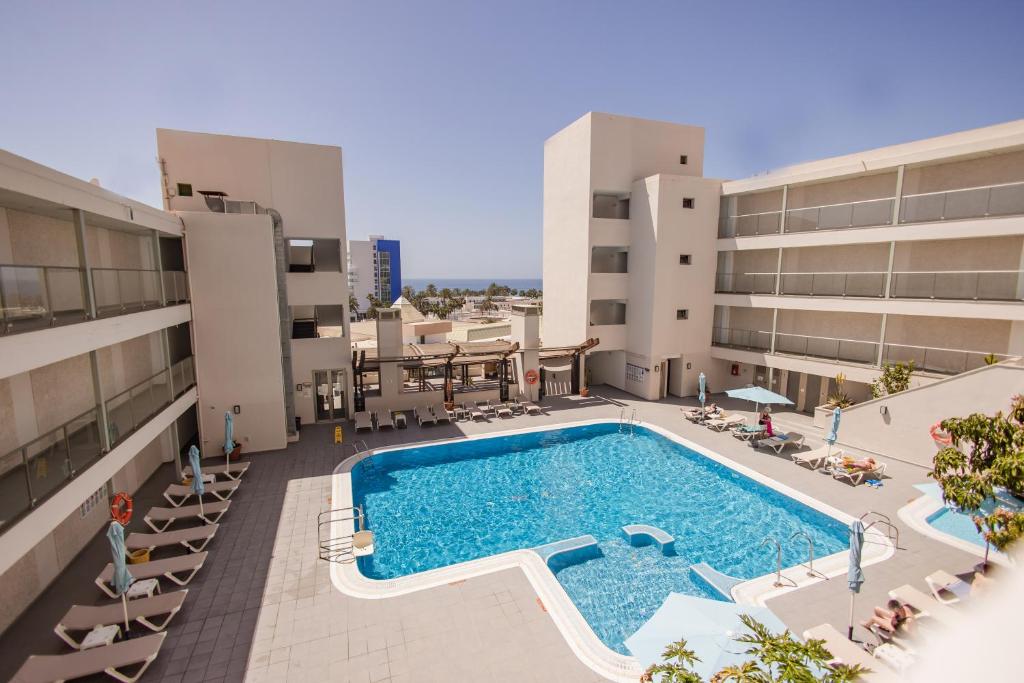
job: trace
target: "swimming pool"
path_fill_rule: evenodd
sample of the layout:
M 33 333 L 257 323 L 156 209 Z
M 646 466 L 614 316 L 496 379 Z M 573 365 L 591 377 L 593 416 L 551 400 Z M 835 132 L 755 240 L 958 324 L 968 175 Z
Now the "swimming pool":
M 358 559 L 359 572 L 372 579 L 388 580 L 501 553 L 535 547 L 584 534 L 597 538 L 600 557 L 557 568 L 556 578 L 602 642 L 616 652 L 625 652 L 622 641 L 647 620 L 671 591 L 713 598 L 717 594 L 693 574 L 689 566 L 704 561 L 720 572 L 746 580 L 774 571 L 774 548 L 760 545 L 769 534 L 782 541 L 784 567 L 806 560 L 806 546 L 788 539 L 799 530 L 812 535 L 819 558 L 846 548 L 846 525 L 646 428 L 636 427 L 633 434 L 622 433 L 614 422 L 384 451 L 356 463 L 351 470 L 352 501 L 364 508 L 367 524 L 375 533 L 374 555 Z M 657 526 L 675 537 L 675 556 L 664 556 L 656 546 L 630 547 L 620 527 L 633 523 Z
M 977 529 L 973 521 L 974 513 L 967 513 L 945 504 L 939 483 L 914 485 L 927 496 L 941 503 L 941 507 L 926 516 L 925 521 L 936 530 L 960 540 L 968 542 L 980 548 L 984 548 L 986 544 L 984 537 Z M 1021 501 L 1002 489 L 996 491 L 995 498 L 986 499 L 981 507 L 981 514 L 991 513 L 998 505 L 1011 510 L 1020 510 L 1024 505 Z

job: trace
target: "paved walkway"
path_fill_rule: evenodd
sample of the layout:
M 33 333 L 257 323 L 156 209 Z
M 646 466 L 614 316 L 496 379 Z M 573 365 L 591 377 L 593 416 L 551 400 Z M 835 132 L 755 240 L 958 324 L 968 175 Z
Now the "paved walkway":
M 344 597 L 329 583 L 329 565 L 316 559 L 316 516 L 330 505 L 330 474 L 341 459 L 340 449 L 331 443 L 329 427 L 303 427 L 302 440 L 285 451 L 256 454 L 215 541 L 209 545 L 210 559 L 189 587 L 189 598 L 169 629 L 163 650 L 143 681 L 371 681 L 530 680 L 591 681 L 597 676 L 577 660 L 538 601 L 521 570 L 510 570 L 393 599 L 367 600 Z M 921 468 L 890 462 L 890 478 L 881 489 L 854 488 L 794 465 L 788 458 L 757 452 L 731 437 L 680 420 L 677 407 L 694 403 L 692 399 L 647 403 L 600 386 L 591 398 L 546 399 L 546 415 L 438 426 L 359 434 L 373 447 L 585 419 L 612 418 L 636 408 L 641 419 L 666 428 L 856 516 L 873 509 L 896 519 L 896 510 L 918 494 L 911 486 L 927 480 Z M 95 604 L 102 597 L 91 581 L 110 555 L 103 537 L 99 536 L 0 639 L 0 681 L 9 677 L 29 653 L 65 651 L 51 629 L 70 603 Z M 940 567 L 954 573 L 967 571 L 978 559 L 900 527 L 900 550 L 893 559 L 866 569 L 867 581 L 858 600 L 858 618 L 864 618 L 890 588 L 909 582 L 925 590 L 923 576 Z M 771 600 L 768 605 L 796 632 L 826 620 L 841 628 L 847 619 L 848 593 L 841 576 Z M 160 503 L 160 494 L 174 473 L 165 465 L 136 496 L 137 511 Z M 776 412 L 777 423 L 800 425 L 813 444 L 816 436 L 806 417 Z

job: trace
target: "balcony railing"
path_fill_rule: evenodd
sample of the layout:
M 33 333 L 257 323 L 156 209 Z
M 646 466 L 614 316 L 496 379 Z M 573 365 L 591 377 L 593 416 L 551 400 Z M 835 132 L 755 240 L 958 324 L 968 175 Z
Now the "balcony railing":
M 716 327 L 713 330 L 713 345 L 749 350 L 766 351 L 771 348 L 771 331 Z
M 884 297 L 886 272 L 861 271 L 859 272 L 817 272 L 781 273 L 780 294 L 801 296 Z
M 9 452 L 0 459 L 0 531 L 39 504 L 101 458 L 103 454 L 99 409 L 94 407 L 60 426 Z M 165 370 L 106 401 L 111 446 L 115 445 L 155 415 L 194 384 L 193 358 L 189 356 L 173 365 L 169 373 Z
M 776 273 L 731 273 L 727 272 L 716 274 L 716 292 L 721 293 L 754 294 L 774 294 L 776 285 L 777 277 Z
M 28 331 L 85 321 L 89 319 L 83 269 L 77 267 L 0 265 L 0 335 Z M 132 312 L 161 305 L 159 283 L 160 272 L 155 270 L 93 268 L 93 287 L 98 315 L 102 317 Z M 163 271 L 164 306 L 190 301 L 186 274 L 182 271 Z
M 1003 216 L 1024 214 L 1024 182 L 1016 182 L 1002 184 L 959 189 L 937 192 L 905 195 L 901 201 L 900 223 L 928 222 L 994 216 Z
M 1024 214 L 1024 181 L 927 193 L 907 194 L 900 199 L 899 223 L 903 224 Z M 873 199 L 808 207 L 787 208 L 785 219 L 785 233 L 883 226 L 892 224 L 895 196 Z M 768 212 L 720 217 L 719 238 L 779 234 L 780 211 Z
M 899 362 L 906 363 L 913 360 L 916 369 L 941 374 L 957 374 L 985 366 L 988 362 L 986 358 L 1001 362 L 1011 356 L 978 351 L 917 346 L 904 344 L 886 343 L 883 349 L 883 362 L 894 364 Z
M 6 265 L 0 265 L 0 334 L 82 321 L 87 318 L 87 304 L 84 292 L 82 270 L 76 267 Z
M 820 359 L 836 362 L 847 362 L 861 364 L 875 365 L 877 361 L 878 343 L 861 340 L 825 337 L 776 332 L 775 354 Z

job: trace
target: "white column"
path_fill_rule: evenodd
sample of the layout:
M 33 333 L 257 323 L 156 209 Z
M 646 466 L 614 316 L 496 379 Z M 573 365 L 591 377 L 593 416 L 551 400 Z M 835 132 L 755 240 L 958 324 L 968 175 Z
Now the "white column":
M 902 165 L 897 168 L 897 178 L 894 203 L 893 204 L 893 210 L 891 222 L 892 225 L 898 225 L 901 207 L 905 166 Z
M 781 204 L 780 221 L 780 234 L 785 233 L 786 223 L 786 214 L 788 202 L 788 185 L 784 185 L 782 189 L 783 191 Z

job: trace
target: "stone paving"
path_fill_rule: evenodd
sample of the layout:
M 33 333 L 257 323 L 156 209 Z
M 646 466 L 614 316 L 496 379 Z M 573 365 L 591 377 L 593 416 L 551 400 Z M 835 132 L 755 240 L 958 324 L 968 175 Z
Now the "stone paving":
M 499 681 L 591 681 L 598 677 L 576 658 L 541 605 L 523 573 L 516 568 L 396 598 L 363 601 L 340 594 L 329 582 L 329 564 L 317 558 L 316 517 L 330 506 L 330 474 L 342 458 L 341 449 L 331 443 L 329 426 L 303 427 L 302 440 L 285 451 L 256 454 L 210 551 L 208 562 L 189 586 L 189 598 L 170 626 L 161 654 L 144 676 L 143 681 L 448 681 L 457 679 Z M 890 461 L 887 480 L 881 489 L 849 486 L 793 464 L 788 458 L 757 452 L 735 439 L 680 420 L 677 407 L 694 403 L 686 399 L 647 403 L 601 386 L 590 396 L 545 399 L 545 415 L 426 427 L 358 434 L 372 447 L 587 419 L 612 418 L 636 408 L 641 419 L 678 433 L 740 463 L 856 516 L 873 509 L 889 516 L 900 526 L 900 548 L 895 557 L 866 569 L 867 581 L 858 600 L 858 618 L 864 618 L 889 589 L 906 582 L 926 590 L 923 576 L 940 567 L 957 574 L 969 571 L 978 558 L 915 533 L 897 521 L 896 510 L 918 494 L 911 486 L 927 480 L 922 468 Z M 103 537 L 99 536 L 0 639 L 0 680 L 10 677 L 28 654 L 65 651 L 51 629 L 70 604 L 96 604 L 102 597 L 91 581 L 110 556 Z M 850 598 L 842 576 L 770 600 L 769 605 L 796 633 L 825 620 L 843 628 Z M 161 504 L 160 494 L 173 475 L 169 465 L 161 468 L 135 497 L 137 511 Z M 814 446 L 820 441 L 806 416 L 777 413 L 776 424 L 797 426 Z

